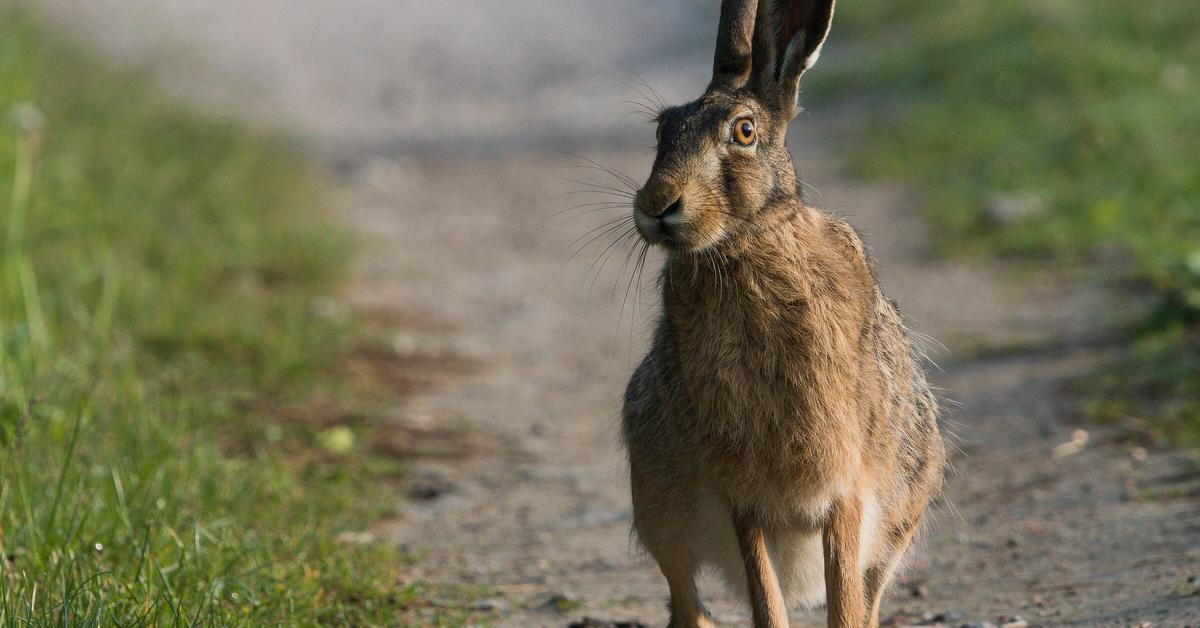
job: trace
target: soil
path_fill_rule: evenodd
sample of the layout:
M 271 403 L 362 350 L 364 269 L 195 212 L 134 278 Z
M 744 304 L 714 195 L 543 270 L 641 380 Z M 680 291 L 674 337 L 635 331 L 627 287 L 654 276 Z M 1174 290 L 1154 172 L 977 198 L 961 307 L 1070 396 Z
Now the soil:
M 261 122 L 267 118 L 307 137 L 340 189 L 339 213 L 364 239 L 352 301 L 361 312 L 397 312 L 394 351 L 418 360 L 474 364 L 417 393 L 393 413 L 398 439 L 433 432 L 455 455 L 415 456 L 409 486 L 396 495 L 404 515 L 370 530 L 378 538 L 407 547 L 415 558 L 405 577 L 430 583 L 443 602 L 482 623 L 504 626 L 618 625 L 612 622 L 666 623 L 665 582 L 631 542 L 629 496 L 617 428 L 620 396 L 656 312 L 654 253 L 625 299 L 632 269 L 620 247 L 598 273 L 593 263 L 612 239 L 603 239 L 571 259 L 578 237 L 624 210 L 556 212 L 604 196 L 569 193 L 587 186 L 560 178 L 620 185 L 569 151 L 640 178 L 647 173 L 651 131 L 610 106 L 642 86 L 632 67 L 676 101 L 702 89 L 712 25 L 671 21 L 672 10 L 698 21 L 710 12 L 670 1 L 639 20 L 638 3 L 621 1 L 578 17 L 559 7 L 538 12 L 512 0 L 487 4 L 356 1 L 343 6 L 264 0 L 106 0 L 84 7 L 68 0 L 46 0 L 45 10 L 102 50 L 134 59 L 182 43 L 199 74 L 160 73 L 182 96 Z M 1000 624 L 1017 616 L 1033 625 L 1200 626 L 1200 512 L 1198 463 L 1186 452 L 1144 449 L 1103 428 L 1082 423 L 1069 384 L 1111 353 L 1107 323 L 1122 301 L 1079 278 L 1048 267 L 1017 273 L 990 263 L 933 256 L 917 189 L 856 181 L 838 166 L 854 113 L 827 105 L 798 118 L 789 142 L 815 205 L 845 215 L 873 246 L 884 289 L 900 302 L 912 327 L 936 339 L 929 368 L 944 400 L 945 428 L 955 436 L 946 488 L 884 610 L 894 624 Z M 721 624 L 747 624 L 748 614 L 710 582 L 705 595 Z M 820 611 L 796 614 L 795 625 L 824 625 Z M 411 610 L 412 623 L 430 622 L 436 606 Z M 649 40 L 656 27 L 670 36 Z

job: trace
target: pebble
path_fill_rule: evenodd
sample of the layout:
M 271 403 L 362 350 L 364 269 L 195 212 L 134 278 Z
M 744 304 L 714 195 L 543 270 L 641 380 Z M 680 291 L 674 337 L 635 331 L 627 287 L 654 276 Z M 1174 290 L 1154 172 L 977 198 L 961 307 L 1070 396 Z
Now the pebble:
M 487 598 L 475 602 L 472 610 L 484 612 L 495 612 L 499 613 L 506 612 L 510 607 L 509 602 L 502 598 Z
M 430 477 L 419 481 L 414 482 L 409 488 L 407 492 L 407 496 L 410 500 L 419 501 L 430 501 L 441 497 L 454 490 L 454 485 L 449 480 L 439 477 Z
M 1080 429 L 1076 429 L 1072 432 L 1071 439 L 1054 447 L 1053 452 L 1053 458 L 1059 459 L 1077 454 L 1083 449 L 1090 439 L 1090 435 L 1086 430 Z
M 634 621 L 618 621 L 604 620 L 586 616 L 580 621 L 569 624 L 570 628 L 649 628 L 646 624 Z
M 1028 622 L 1016 615 L 1006 615 L 999 618 L 998 623 L 984 621 L 980 622 L 972 622 L 964 621 L 962 613 L 955 611 L 948 611 L 935 614 L 928 613 L 918 618 L 902 613 L 895 615 L 884 623 L 895 626 L 943 628 L 951 627 L 960 628 L 1028 628 Z

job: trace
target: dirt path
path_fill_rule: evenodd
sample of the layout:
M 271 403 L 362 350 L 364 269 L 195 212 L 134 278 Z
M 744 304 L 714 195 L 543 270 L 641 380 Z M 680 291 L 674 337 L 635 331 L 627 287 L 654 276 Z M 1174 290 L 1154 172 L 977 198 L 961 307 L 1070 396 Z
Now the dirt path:
M 556 206 L 549 198 L 562 186 L 543 174 L 561 160 L 536 152 L 506 159 L 430 164 L 369 159 L 349 181 L 349 217 L 388 246 L 370 263 L 364 290 L 373 306 L 416 309 L 437 320 L 453 320 L 452 345 L 490 365 L 480 377 L 444 386 L 417 400 L 407 414 L 442 425 L 463 421 L 503 443 L 502 453 L 418 465 L 417 482 L 452 487 L 442 498 L 410 505 L 405 518 L 382 532 L 423 555 L 413 575 L 428 581 L 485 585 L 477 603 L 500 609 L 498 625 L 560 625 L 585 616 L 663 624 L 665 587 L 652 564 L 630 549 L 628 495 L 616 433 L 619 394 L 631 366 L 629 329 L 616 333 L 621 295 L 610 301 L 613 276 L 603 274 L 588 297 L 590 257 L 562 267 L 569 242 L 585 228 L 547 225 L 540 220 Z M 1178 596 L 1198 570 L 1200 522 L 1194 500 L 1174 498 L 1192 488 L 1176 455 L 1124 449 L 1092 426 L 1082 451 L 1056 459 L 1054 449 L 1074 438 L 1073 405 L 1062 393 L 1064 382 L 1084 371 L 1102 351 L 1100 317 L 1107 305 L 1094 290 L 1063 291 L 1068 284 L 1046 276 L 1013 282 L 986 268 L 931 259 L 921 249 L 927 237 L 905 192 L 847 180 L 833 168 L 827 144 L 841 133 L 831 130 L 793 138 L 805 178 L 819 190 L 818 204 L 843 210 L 874 244 L 888 291 L 899 299 L 916 327 L 951 347 L 933 355 L 947 372 L 934 375 L 947 401 L 947 425 L 960 439 L 945 503 L 933 517 L 909 572 L 890 601 L 888 614 L 915 619 L 946 613 L 952 624 L 991 621 L 1010 614 L 1043 624 L 1181 625 L 1200 621 L 1200 601 Z M 637 152 L 614 151 L 597 157 L 628 172 L 644 172 L 645 158 Z M 744 624 L 745 615 L 717 594 L 719 618 Z M 563 613 L 550 610 L 547 603 L 560 593 L 581 606 Z M 642 350 L 644 313 L 632 341 L 633 355 Z M 814 111 L 809 128 L 830 115 Z M 648 280 L 643 299 L 654 297 Z
M 686 96 L 702 86 L 707 50 L 688 51 L 663 62 L 661 49 L 620 28 L 637 14 L 636 3 L 618 2 L 576 24 L 561 10 L 503 12 L 520 3 L 489 4 L 504 24 L 491 24 L 461 1 L 444 5 L 467 16 L 476 32 L 451 32 L 440 62 L 397 77 L 417 31 L 427 44 L 454 21 L 433 19 L 420 3 L 357 1 L 335 11 L 272 0 L 159 3 L 149 14 L 149 0 L 106 0 L 84 10 L 65 0 L 48 0 L 50 10 L 111 48 L 137 55 L 167 38 L 188 40 L 215 69 L 207 83 L 182 87 L 209 101 L 233 102 L 253 120 L 276 108 L 321 147 L 342 186 L 341 211 L 367 241 L 353 298 L 358 308 L 392 313 L 397 326 L 396 350 L 406 355 L 467 357 L 486 366 L 478 375 L 457 375 L 395 411 L 395 422 L 406 430 L 466 429 L 483 447 L 472 456 L 416 460 L 412 473 L 413 495 L 401 518 L 374 531 L 414 551 L 412 578 L 449 585 L 441 594 L 448 604 L 479 607 L 478 619 L 505 626 L 561 626 L 586 616 L 664 624 L 665 586 L 653 566 L 630 546 L 628 498 L 616 426 L 624 381 L 644 345 L 654 295 L 648 270 L 635 322 L 621 300 L 630 271 L 616 258 L 593 280 L 594 247 L 567 264 L 574 239 L 596 222 L 546 219 L 573 202 L 560 194 L 579 187 L 551 175 L 598 180 L 597 173 L 563 168 L 580 162 L 548 147 L 566 147 L 641 178 L 648 167 L 647 138 L 629 135 L 612 103 L 629 95 L 617 80 L 594 78 L 593 68 L 635 66 L 671 96 Z M 830 107 L 801 118 L 791 143 L 816 205 L 838 210 L 860 227 L 877 254 L 883 281 L 918 329 L 946 343 L 935 380 L 947 399 L 947 425 L 960 438 L 945 503 L 930 520 L 909 572 L 891 597 L 886 613 L 901 622 L 941 615 L 950 626 L 1017 614 L 1037 625 L 1200 625 L 1200 597 L 1182 595 L 1200 575 L 1200 521 L 1194 476 L 1183 454 L 1132 450 L 1092 426 L 1079 452 L 1055 458 L 1056 447 L 1074 439 L 1073 406 L 1062 387 L 1103 353 L 1103 312 L 1116 306 L 1097 291 L 1046 273 L 1016 281 L 988 267 L 931 258 L 914 196 L 900 188 L 867 185 L 839 173 L 834 150 L 847 120 Z M 527 20 L 558 20 L 553 41 L 522 49 L 521 26 Z M 502 79 L 490 84 L 474 65 L 497 63 L 488 53 L 543 72 L 495 68 Z M 684 37 L 687 27 L 659 22 L 684 5 L 668 2 L 645 25 Z M 744 612 L 714 591 L 719 619 L 743 624 Z M 246 81 L 267 86 L 250 97 L 227 88 Z M 592 77 L 571 83 L 536 77 L 556 69 L 560 75 Z M 478 38 L 507 42 L 499 52 L 479 48 Z M 449 70 L 485 84 L 459 84 L 444 78 Z M 414 10 L 426 29 L 403 26 Z M 419 622 L 435 609 L 416 609 L 411 618 Z M 819 614 L 806 614 L 797 623 L 819 624 Z M 228 78 L 238 64 L 255 70 Z M 628 47 L 605 42 L 623 36 Z

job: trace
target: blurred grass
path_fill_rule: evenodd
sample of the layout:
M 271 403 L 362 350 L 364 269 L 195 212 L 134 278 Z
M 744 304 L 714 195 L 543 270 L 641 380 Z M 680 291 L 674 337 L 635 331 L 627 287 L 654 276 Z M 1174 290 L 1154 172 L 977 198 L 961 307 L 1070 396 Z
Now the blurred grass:
M 1019 255 L 1046 262 L 1090 265 L 1156 294 L 1157 308 L 1145 318 L 1121 364 L 1101 374 L 1089 388 L 1096 413 L 1114 420 L 1133 419 L 1174 440 L 1200 443 L 1200 126 L 1200 12 L 1192 0 L 1131 1 L 1049 0 L 1000 1 L 858 0 L 839 4 L 839 29 L 848 45 L 847 63 L 827 74 L 817 93 L 869 95 L 871 120 L 850 159 L 855 168 L 868 175 L 917 181 L 943 249 L 953 253 Z
M 337 452 L 321 448 L 322 425 L 272 417 L 272 407 L 332 405 L 353 417 L 354 404 L 337 396 L 354 385 L 339 379 L 338 365 L 360 339 L 349 316 L 339 312 L 335 294 L 347 268 L 348 242 L 327 215 L 321 183 L 294 147 L 165 103 L 136 73 L 108 69 L 48 35 L 22 13 L 0 9 L 0 113 L 7 112 L 0 136 L 0 564 L 0 625 L 94 625 L 386 623 L 420 588 L 397 585 L 404 558 L 385 546 L 337 543 L 338 532 L 362 530 L 394 503 L 386 477 L 402 472 L 397 463 L 357 450 L 340 427 Z

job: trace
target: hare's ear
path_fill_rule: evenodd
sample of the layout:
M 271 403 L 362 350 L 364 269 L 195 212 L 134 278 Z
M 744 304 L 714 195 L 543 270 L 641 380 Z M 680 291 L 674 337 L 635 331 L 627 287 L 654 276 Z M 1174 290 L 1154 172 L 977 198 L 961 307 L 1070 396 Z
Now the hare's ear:
M 750 79 L 753 55 L 752 43 L 755 26 L 755 18 L 758 0 L 722 0 L 712 81 L 712 85 L 738 89 L 745 86 Z
M 797 112 L 797 99 L 800 76 L 816 62 L 831 25 L 836 0 L 759 0 L 753 44 L 752 81 L 755 91 L 759 97 L 777 107 L 789 120 Z

